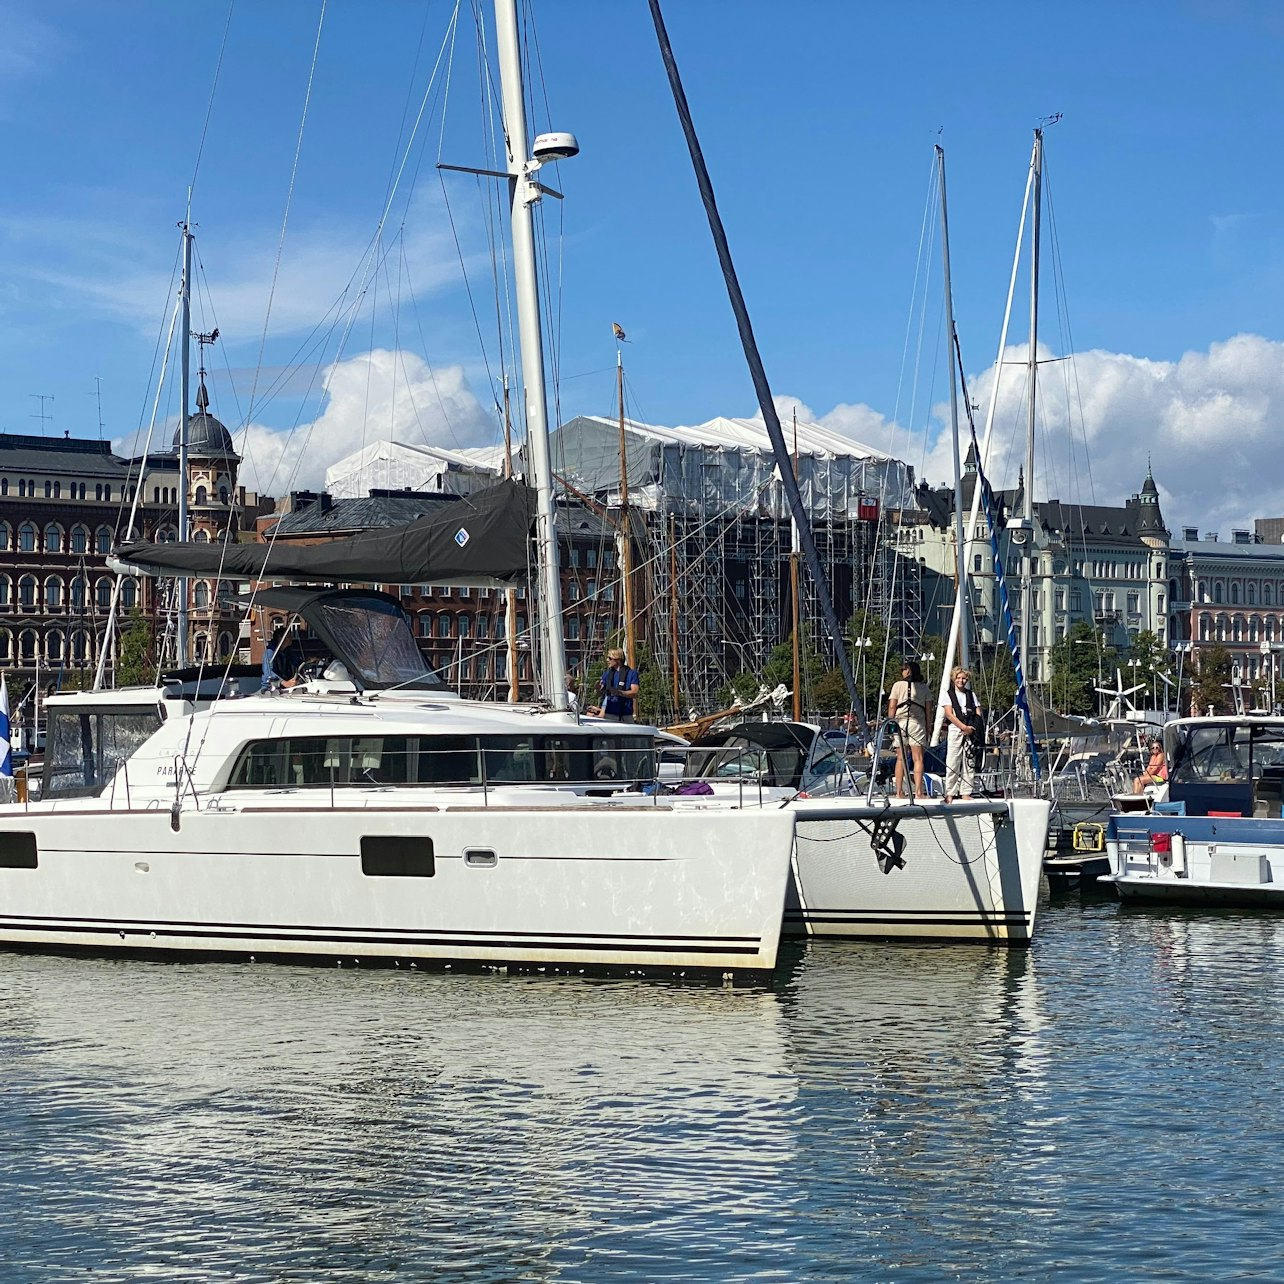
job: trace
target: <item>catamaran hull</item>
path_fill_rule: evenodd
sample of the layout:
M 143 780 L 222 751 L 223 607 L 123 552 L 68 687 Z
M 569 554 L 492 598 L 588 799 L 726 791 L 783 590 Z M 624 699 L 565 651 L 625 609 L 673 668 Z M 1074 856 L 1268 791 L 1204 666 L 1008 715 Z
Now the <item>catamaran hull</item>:
M 789 813 L 666 813 L 651 807 L 630 810 L 540 806 L 532 809 L 272 808 L 183 812 L 176 832 L 168 811 L 106 811 L 0 811 L 0 946 L 100 949 L 122 951 L 379 959 L 575 970 L 762 974 L 775 966 L 795 822 Z
M 793 873 L 786 901 L 783 931 L 789 936 L 893 938 L 975 942 L 1009 946 L 1028 946 L 1035 932 L 1042 864 L 1051 809 L 1049 803 L 1035 800 L 898 807 L 843 807 L 841 801 L 815 800 L 795 804 L 797 823 Z M 895 850 L 904 864 L 883 872 L 877 851 Z

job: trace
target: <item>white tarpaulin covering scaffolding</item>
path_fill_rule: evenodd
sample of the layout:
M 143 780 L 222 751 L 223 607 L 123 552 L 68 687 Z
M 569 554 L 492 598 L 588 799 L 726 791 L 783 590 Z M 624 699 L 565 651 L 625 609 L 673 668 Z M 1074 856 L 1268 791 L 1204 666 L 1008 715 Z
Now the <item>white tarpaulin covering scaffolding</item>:
M 784 519 L 789 514 L 769 438 L 760 420 L 719 418 L 692 427 L 664 428 L 625 420 L 629 502 L 639 507 L 672 511 L 687 509 L 738 511 L 766 518 Z M 880 510 L 913 507 L 913 467 L 815 423 L 797 424 L 798 480 L 804 503 L 813 521 L 857 520 L 862 508 L 876 502 Z M 573 485 L 610 503 L 618 502 L 620 468 L 618 419 L 582 416 L 568 421 L 552 435 L 553 470 Z M 793 446 L 793 424 L 785 427 L 786 440 Z
M 443 448 L 380 440 L 341 460 L 326 470 L 325 490 L 336 499 L 362 498 L 372 489 L 405 490 L 465 495 L 494 484 L 502 459 L 502 448 L 450 451 Z

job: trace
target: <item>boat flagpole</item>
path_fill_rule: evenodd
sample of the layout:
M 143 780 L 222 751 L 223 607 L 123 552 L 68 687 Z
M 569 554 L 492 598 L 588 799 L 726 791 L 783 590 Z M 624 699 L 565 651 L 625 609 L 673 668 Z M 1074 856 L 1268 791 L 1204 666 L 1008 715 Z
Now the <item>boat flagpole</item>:
M 540 623 L 543 643 L 540 657 L 545 699 L 557 710 L 569 710 L 562 612 L 558 540 L 549 443 L 543 353 L 532 209 L 543 193 L 536 177 L 540 163 L 529 157 L 516 6 L 516 0 L 495 0 L 496 44 L 501 79 L 503 112 L 507 149 L 515 284 L 526 417 L 527 464 L 537 498 L 536 535 L 538 554 Z

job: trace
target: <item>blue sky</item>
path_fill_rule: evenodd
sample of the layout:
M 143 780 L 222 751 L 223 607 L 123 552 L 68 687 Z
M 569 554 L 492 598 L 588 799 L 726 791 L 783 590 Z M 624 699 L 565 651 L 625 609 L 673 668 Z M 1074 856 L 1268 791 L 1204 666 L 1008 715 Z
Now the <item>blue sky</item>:
M 1284 406 L 1284 203 L 1275 155 L 1284 7 L 1264 2 L 1081 3 L 1037 12 L 1020 3 L 774 4 L 751 0 L 670 0 L 666 15 L 773 387 L 782 401 L 945 480 L 937 263 L 919 260 L 933 143 L 947 147 L 957 316 L 975 394 L 987 394 L 1035 122 L 1060 111 L 1046 141 L 1057 255 L 1045 249 L 1043 355 L 1076 360 L 1047 367 L 1040 468 L 1060 498 L 1116 502 L 1139 485 L 1151 454 L 1170 523 L 1223 529 L 1284 511 L 1276 442 Z M 486 163 L 471 9 L 462 9 L 443 120 L 441 73 L 385 232 L 383 267 L 362 275 L 408 116 L 416 111 L 454 10 L 440 0 L 329 0 L 292 196 L 292 167 L 321 8 L 308 0 L 33 2 L 0 4 L 0 137 L 7 183 L 0 219 L 0 429 L 39 432 L 37 394 L 52 395 L 50 432 L 97 433 L 96 375 L 109 437 L 131 434 L 149 415 L 155 348 L 171 307 L 176 230 L 193 176 L 200 270 L 194 327 L 224 335 L 210 366 L 216 413 L 248 438 L 256 478 L 275 492 L 320 481 L 326 465 L 383 434 L 456 446 L 495 440 L 491 390 L 500 362 L 485 207 L 470 179 L 438 180 L 434 162 Z M 612 412 L 613 320 L 626 326 L 630 414 L 672 426 L 756 409 L 643 0 L 549 0 L 534 7 L 542 80 L 531 87 L 557 127 L 576 131 L 583 154 L 553 179 L 569 199 L 547 213 L 562 415 Z M 1008 440 L 1020 411 L 1015 385 L 1000 399 L 999 440 Z M 333 307 L 350 280 L 368 282 L 363 301 L 335 322 Z M 319 376 L 337 358 L 346 365 L 322 402 Z M 922 357 L 904 354 L 922 319 Z M 994 465 L 1010 479 L 1014 456 Z

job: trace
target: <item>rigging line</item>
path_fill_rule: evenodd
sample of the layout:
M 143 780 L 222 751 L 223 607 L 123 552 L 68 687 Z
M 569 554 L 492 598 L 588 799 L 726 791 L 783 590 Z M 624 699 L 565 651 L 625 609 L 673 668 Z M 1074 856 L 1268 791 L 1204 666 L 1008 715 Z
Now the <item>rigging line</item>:
M 211 119 L 229 34 L 235 4 L 235 0 L 229 0 L 227 16 L 211 85 L 208 104 L 198 144 L 197 153 L 189 186 L 189 194 L 195 190 L 198 175 Z
M 456 252 L 483 361 L 487 374 L 487 379 L 493 388 L 495 384 L 495 378 L 492 369 L 471 280 L 450 201 L 448 188 L 442 171 L 438 171 L 438 176 L 441 186 L 451 233 Z M 484 181 L 479 175 L 476 180 L 479 185 Z
M 1079 374 L 1064 282 L 1064 263 L 1060 247 L 1059 229 L 1052 200 L 1051 182 L 1047 175 L 1047 162 L 1045 154 L 1044 169 L 1045 199 L 1053 248 L 1054 275 L 1060 286 L 1058 297 L 1064 314 L 1063 325 L 1066 338 L 1066 349 L 1070 359 L 1065 363 L 1070 370 L 1063 373 L 1068 385 L 1072 375 L 1074 388 L 1073 404 L 1077 407 L 1079 415 L 1079 427 L 1082 436 L 1084 467 L 1088 475 L 1088 489 L 1090 501 L 1095 504 L 1095 483 L 1092 472 L 1091 457 L 1088 447 L 1086 417 L 1084 413 L 1082 389 L 1079 379 Z M 1068 431 L 1068 435 L 1073 450 L 1073 435 Z M 1068 405 L 1071 401 L 1067 387 Z
M 140 415 L 140 428 L 142 417 L 146 414 L 147 393 L 152 387 L 152 380 L 156 373 L 158 358 L 162 363 L 161 382 L 157 384 L 157 403 L 159 399 L 160 389 L 163 382 L 165 365 L 176 321 L 172 317 L 167 334 L 163 314 L 162 315 L 153 351 L 152 362 L 149 372 Z M 169 289 L 171 294 L 175 296 L 175 284 L 182 266 L 181 242 L 173 262 Z M 127 488 L 132 475 L 132 463 L 126 474 L 126 484 L 122 488 L 121 496 L 116 509 L 117 526 L 127 503 Z M 139 428 L 134 428 L 131 450 L 136 450 Z M 143 479 L 140 472 L 139 485 Z
M 929 183 L 921 221 L 914 277 L 911 289 L 911 303 L 907 313 L 905 334 L 892 417 L 892 430 L 888 453 L 896 455 L 898 441 L 902 430 L 900 426 L 900 407 L 905 385 L 906 371 L 916 309 L 915 301 L 919 294 L 920 279 L 924 274 L 924 265 L 929 251 L 928 241 L 934 221 L 931 215 L 937 199 L 937 169 L 934 156 L 929 171 Z M 907 437 L 910 429 L 906 428 L 905 432 Z M 924 292 L 928 285 L 924 282 Z

